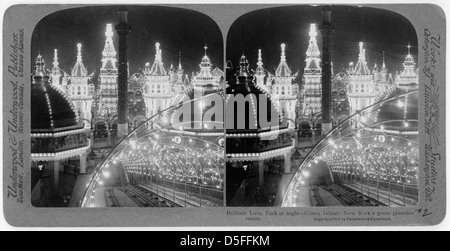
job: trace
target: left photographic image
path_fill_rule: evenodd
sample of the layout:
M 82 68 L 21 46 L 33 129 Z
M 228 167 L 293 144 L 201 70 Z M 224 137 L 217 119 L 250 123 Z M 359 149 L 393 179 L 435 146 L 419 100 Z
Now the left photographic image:
M 179 8 L 148 6 L 98 6 L 68 9 L 51 14 L 40 21 L 33 32 L 31 54 L 33 58 L 30 68 L 31 78 L 31 173 L 32 205 L 37 207 L 224 207 L 224 162 L 223 89 L 224 83 L 222 34 L 216 23 L 209 17 L 198 12 Z

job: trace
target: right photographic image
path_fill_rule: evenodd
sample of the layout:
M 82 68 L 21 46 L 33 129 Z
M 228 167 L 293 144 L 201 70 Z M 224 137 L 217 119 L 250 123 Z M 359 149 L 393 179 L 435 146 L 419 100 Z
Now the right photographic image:
M 419 180 L 418 94 L 419 90 L 418 51 L 418 41 L 416 31 L 410 21 L 401 15 L 389 10 L 357 6 L 319 6 L 301 5 L 263 9 L 248 13 L 234 22 L 227 36 L 226 66 L 226 206 L 231 207 L 413 207 L 419 204 L 418 184 Z

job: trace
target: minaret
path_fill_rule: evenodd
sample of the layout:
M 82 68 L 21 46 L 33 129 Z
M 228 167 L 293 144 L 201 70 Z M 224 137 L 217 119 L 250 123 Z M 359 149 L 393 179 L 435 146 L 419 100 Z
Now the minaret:
M 257 67 L 255 72 L 256 82 L 257 85 L 265 89 L 266 89 L 265 83 L 265 79 L 266 75 L 265 70 L 263 67 L 262 55 L 262 51 L 260 48 L 258 51 L 258 58 Z
M 106 37 L 104 49 L 102 53 L 102 66 L 100 70 L 99 78 L 100 88 L 100 93 L 99 116 L 108 119 L 107 117 L 110 116 L 117 115 L 118 86 L 118 70 L 116 64 L 117 61 L 116 56 L 116 51 L 113 42 L 113 29 L 112 24 L 107 24 L 106 27 L 105 37 Z
M 322 117 L 322 135 L 326 135 L 332 128 L 332 123 L 331 116 L 332 84 L 331 61 L 332 63 L 331 47 L 332 39 L 331 39 L 334 29 L 331 22 L 331 6 L 324 6 L 322 12 L 322 25 L 320 26 L 320 30 L 322 34 L 322 46 L 323 50 L 322 59 L 322 105 L 321 109 Z
M 305 98 L 303 110 L 303 113 L 308 116 L 312 115 L 313 116 L 318 115 L 322 112 L 321 110 L 322 88 L 322 73 L 320 56 L 320 52 L 317 43 L 317 33 L 316 24 L 311 24 L 309 33 L 310 39 L 308 48 L 306 54 L 306 66 L 304 70 L 305 92 Z
M 61 90 L 63 90 L 62 86 L 61 85 L 61 70 L 59 66 L 58 57 L 58 53 L 57 49 L 54 49 L 54 58 L 53 65 L 50 76 L 51 76 L 51 84 L 55 86 Z
M 131 27 L 128 23 L 127 16 L 129 12 L 125 9 L 118 10 L 119 22 L 115 27 L 119 37 L 119 56 L 118 79 L 118 137 L 125 137 L 128 133 L 128 113 L 127 100 L 128 84 L 127 49 L 127 36 L 131 31 Z

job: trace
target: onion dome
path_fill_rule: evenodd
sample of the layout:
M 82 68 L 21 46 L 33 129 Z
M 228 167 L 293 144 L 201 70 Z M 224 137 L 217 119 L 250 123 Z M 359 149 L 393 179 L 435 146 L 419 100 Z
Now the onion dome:
M 276 103 L 272 101 L 271 96 L 262 88 L 254 84 L 254 75 L 250 72 L 248 60 L 244 54 L 240 60 L 238 71 L 236 75 L 236 82 L 226 89 L 227 97 L 226 104 L 227 110 L 227 114 L 231 114 L 231 108 L 233 104 L 228 102 L 236 101 L 236 97 L 241 93 L 244 97 L 245 101 L 250 101 L 245 107 L 245 129 L 238 125 L 243 122 L 238 121 L 238 116 L 236 106 L 234 104 L 234 126 L 231 127 L 236 130 L 263 130 L 268 129 L 261 126 L 260 121 L 259 111 L 260 99 L 265 96 L 267 99 L 267 115 L 266 119 L 269 120 L 272 118 L 272 112 L 275 111 L 279 114 L 279 124 L 282 126 L 287 126 L 287 124 L 283 122 L 280 109 Z M 228 124 L 226 128 L 230 128 Z
M 49 82 L 49 77 L 45 69 L 45 62 L 40 54 L 36 59 L 34 67 L 31 89 L 31 127 L 32 131 L 53 130 L 65 127 L 78 126 L 77 116 L 69 99 L 64 93 L 55 86 L 51 85 Z

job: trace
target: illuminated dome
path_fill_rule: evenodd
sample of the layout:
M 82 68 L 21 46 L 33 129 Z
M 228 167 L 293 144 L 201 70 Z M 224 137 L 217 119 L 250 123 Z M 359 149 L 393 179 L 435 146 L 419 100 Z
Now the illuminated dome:
M 66 127 L 77 126 L 77 116 L 74 110 L 74 108 L 68 97 L 59 89 L 55 86 L 48 83 L 49 77 L 46 72 L 44 59 L 39 55 L 36 59 L 33 74 L 33 78 L 31 88 L 31 127 L 32 131 L 41 130 L 54 130 Z
M 399 89 L 394 89 L 386 94 L 383 99 L 344 120 L 312 149 L 298 169 L 285 191 L 282 207 L 346 206 L 415 206 L 418 202 L 419 162 L 418 157 L 419 153 L 417 120 L 418 116 L 418 90 L 406 92 Z
M 240 60 L 239 69 L 236 75 L 236 82 L 232 84 L 226 89 L 227 97 L 226 102 L 227 112 L 227 116 L 233 116 L 233 125 L 227 124 L 227 161 L 254 161 L 264 159 L 269 159 L 278 156 L 284 155 L 292 149 L 292 140 L 290 136 L 291 130 L 282 115 L 280 109 L 276 103 L 272 101 L 271 96 L 262 87 L 258 86 L 253 82 L 254 76 L 249 70 L 249 64 L 247 58 L 243 55 Z M 272 127 L 260 124 L 263 116 L 260 112 L 260 105 L 267 105 L 267 109 L 261 109 L 261 112 L 266 113 L 266 121 L 270 120 L 272 116 L 278 118 L 278 123 L 273 123 Z M 246 103 L 245 112 L 240 111 L 238 116 L 238 107 L 235 103 L 239 103 L 238 98 L 241 93 L 245 99 L 250 101 Z M 245 115 L 245 121 L 240 119 L 240 115 Z M 261 97 L 266 97 L 266 100 L 262 101 Z M 230 123 L 231 119 L 227 119 L 227 123 Z
M 272 101 L 271 95 L 269 94 L 260 86 L 255 85 L 253 75 L 249 69 L 249 64 L 247 58 L 243 55 L 240 60 L 239 69 L 236 75 L 236 82 L 226 89 L 227 97 L 226 104 L 227 110 L 231 104 L 231 98 L 235 97 L 241 93 L 246 98 L 250 98 L 251 104 L 246 106 L 245 115 L 245 126 L 241 126 L 238 117 L 237 107 L 234 107 L 234 111 L 228 110 L 228 114 L 234 114 L 234 125 L 232 130 L 227 130 L 227 133 L 230 133 L 242 131 L 248 132 L 255 131 L 253 132 L 268 130 L 268 128 L 261 126 L 258 114 L 260 107 L 260 98 L 265 96 L 267 99 L 266 106 L 267 104 L 267 119 L 272 118 L 272 112 L 275 111 L 279 116 L 279 122 L 280 128 L 287 128 L 287 124 L 283 119 L 282 114 L 278 105 Z M 239 111 L 243 114 L 245 113 Z
M 215 93 L 195 98 L 192 91 L 184 95 L 173 105 L 150 118 L 138 127 L 125 138 L 118 145 L 98 167 L 91 180 L 81 203 L 83 207 L 104 207 L 104 191 L 111 185 L 126 193 L 138 189 L 143 191 L 166 202 L 137 204 L 143 207 L 208 207 L 223 206 L 224 154 L 223 121 L 211 122 L 223 129 L 208 130 L 209 123 L 188 122 L 187 116 L 194 116 L 194 109 L 199 109 L 201 102 L 205 102 L 213 96 L 223 98 Z M 175 118 L 182 118 L 177 122 Z

